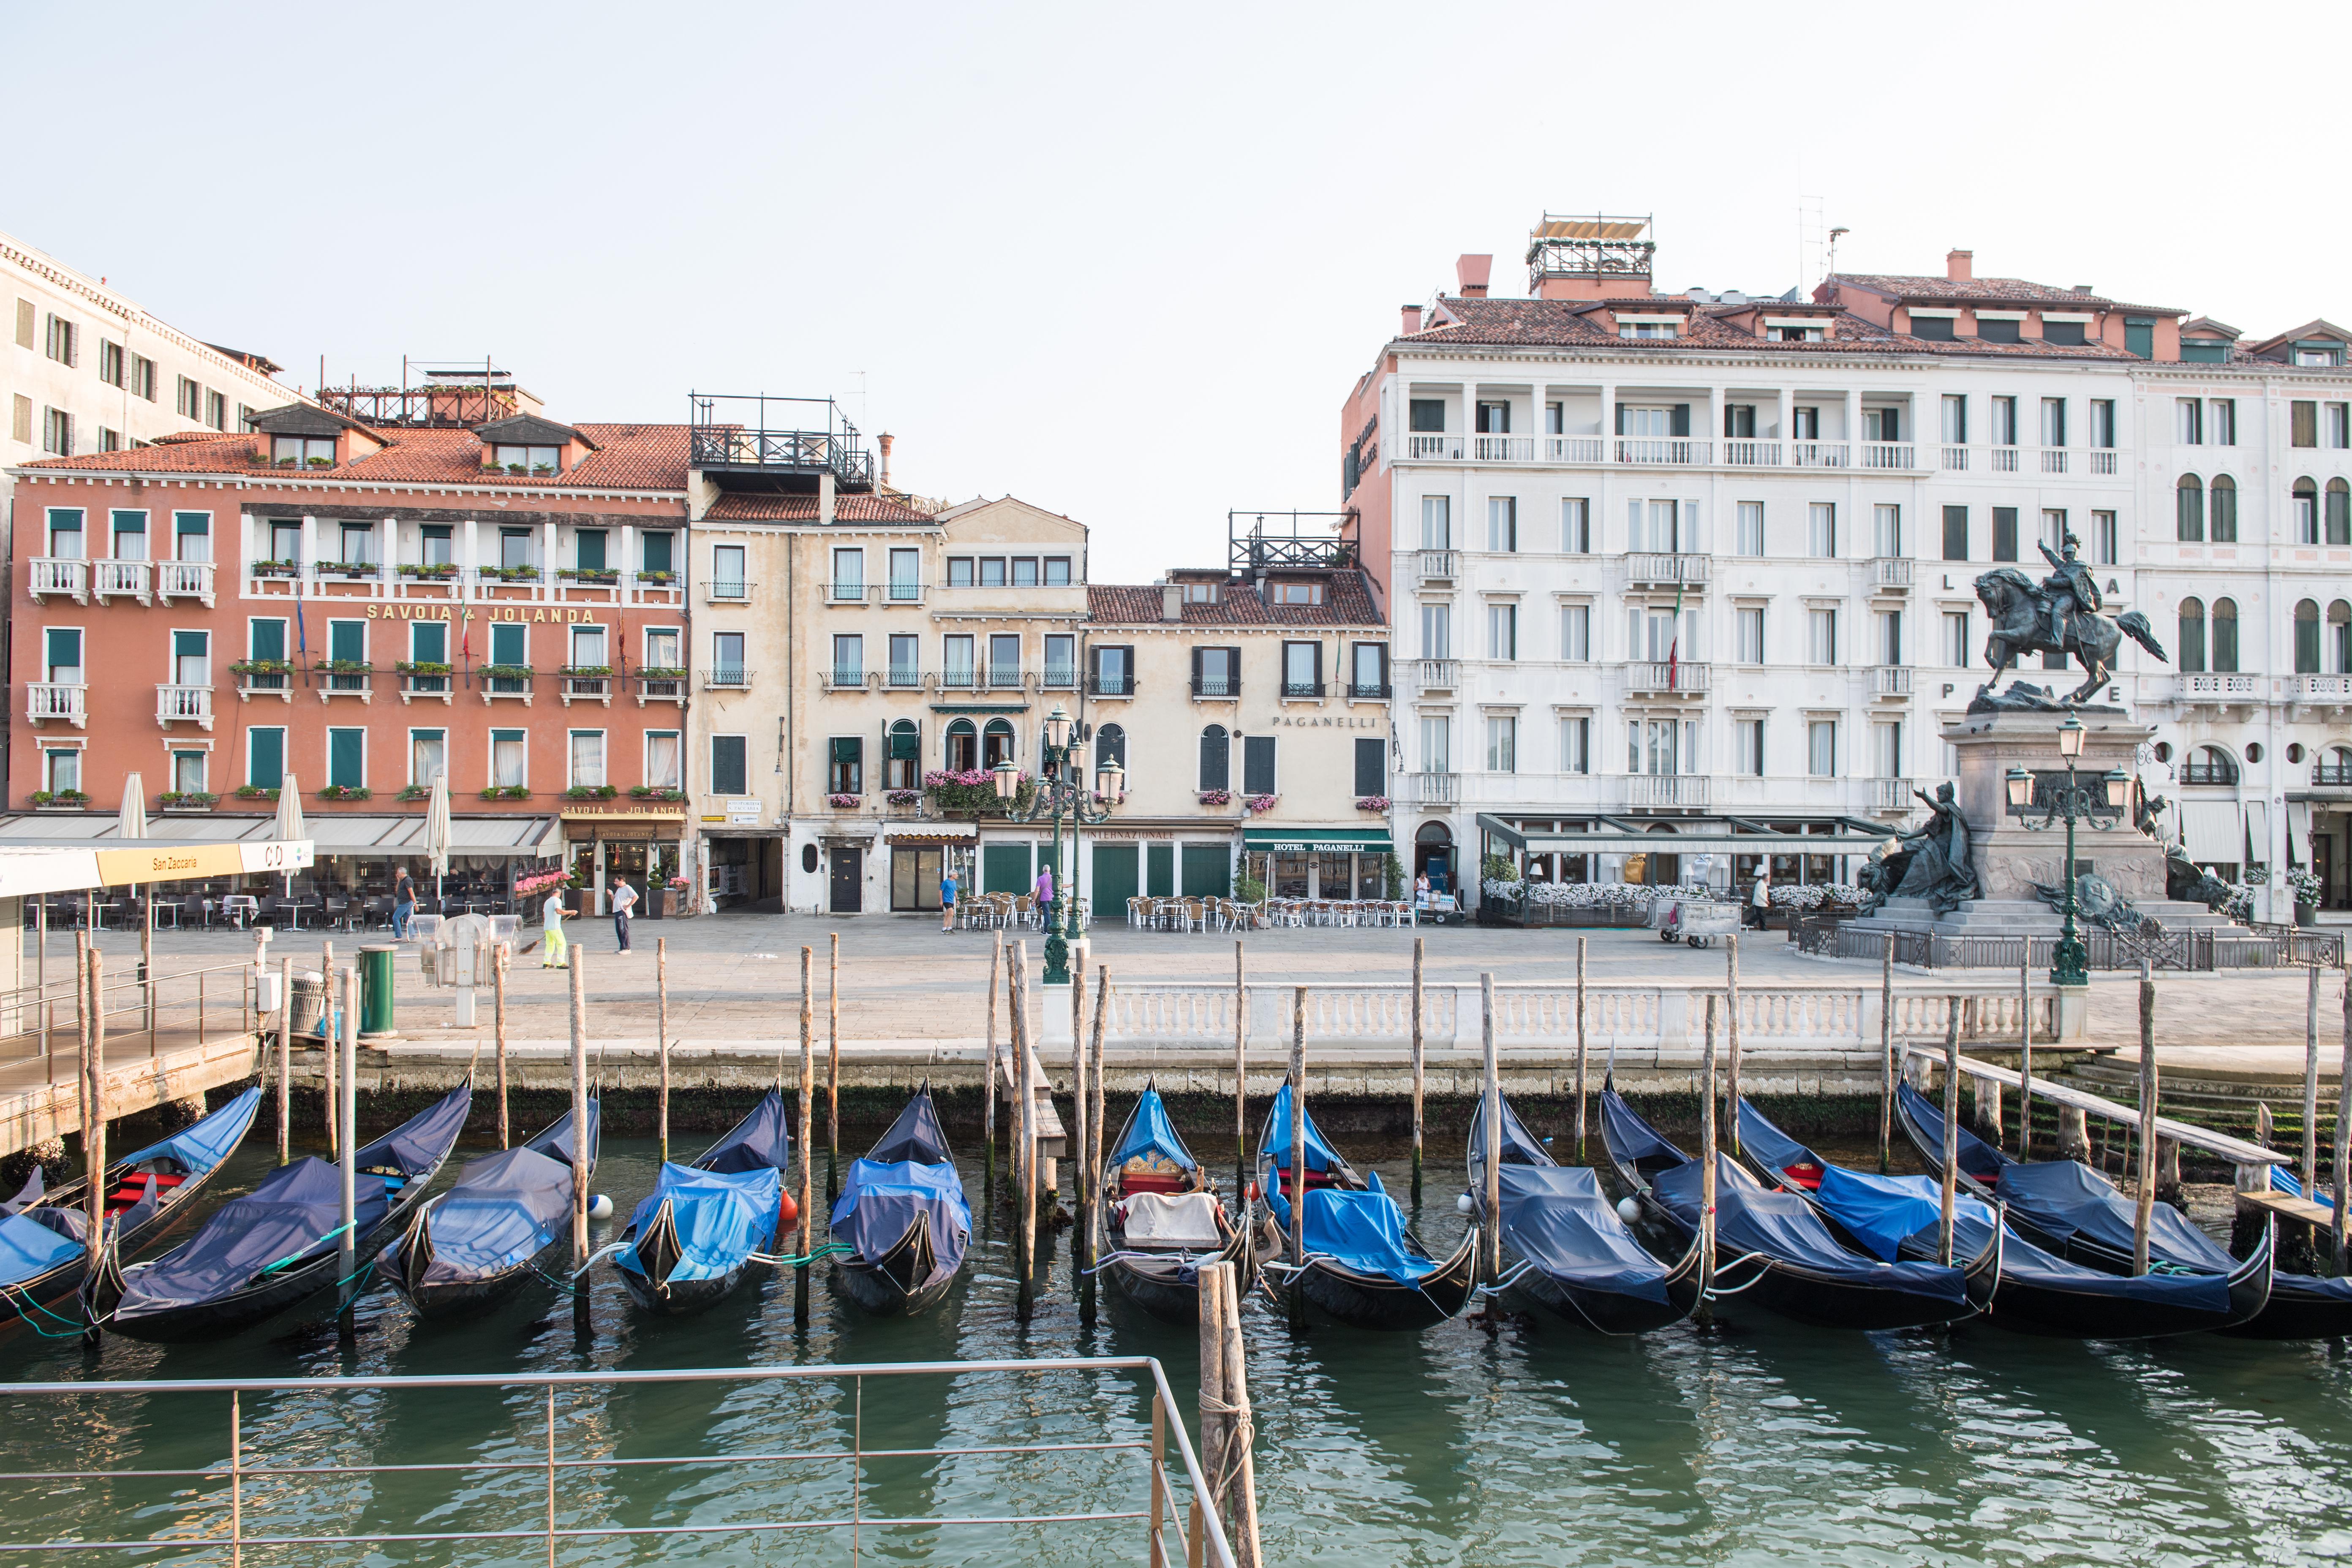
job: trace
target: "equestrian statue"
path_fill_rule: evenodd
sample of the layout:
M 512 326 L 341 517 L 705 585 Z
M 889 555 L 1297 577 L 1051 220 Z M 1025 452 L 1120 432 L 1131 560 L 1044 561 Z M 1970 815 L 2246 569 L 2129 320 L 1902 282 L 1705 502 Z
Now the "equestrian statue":
M 1975 588 L 1992 622 L 1984 654 L 1993 672 L 1979 692 L 1976 703 L 1995 708 L 2066 709 L 2079 707 L 2109 679 L 2125 634 L 2162 661 L 2168 658 L 2146 617 L 2137 610 L 2108 617 L 2091 570 L 2077 559 L 2078 540 L 2068 531 L 2058 552 L 2043 542 L 2036 544 L 2054 570 L 2040 584 L 2013 566 L 2000 566 L 1976 578 Z M 2021 654 L 2037 651 L 2078 657 L 2086 671 L 2084 681 L 2074 690 L 2054 700 L 2041 689 L 2021 684 L 1996 696 L 1993 689 Z

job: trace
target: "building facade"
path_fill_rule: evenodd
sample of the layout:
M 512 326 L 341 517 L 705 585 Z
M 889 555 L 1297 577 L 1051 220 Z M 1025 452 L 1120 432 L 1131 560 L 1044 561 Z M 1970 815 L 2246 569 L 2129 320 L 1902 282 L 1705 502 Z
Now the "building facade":
M 274 812 L 280 790 L 297 787 L 320 857 L 353 883 L 381 880 L 387 861 L 416 858 L 432 778 L 447 775 L 459 863 L 490 885 L 521 866 L 562 858 L 602 908 L 612 876 L 661 888 L 695 871 L 686 833 L 686 431 L 682 426 L 557 425 L 515 388 L 478 389 L 487 398 L 425 394 L 352 400 L 370 418 L 298 403 L 257 413 L 251 432 L 201 431 L 136 448 L 18 465 L 11 653 L 18 677 L 8 784 L 11 805 L 110 820 L 134 772 L 180 837 L 237 837 Z M 74 825 L 41 822 L 42 835 L 71 834 Z
M 2144 782 L 2182 802 L 2192 853 L 2228 872 L 2289 864 L 2286 793 L 2329 790 L 2330 608 L 2343 597 L 2328 540 L 2331 419 L 2344 395 L 2340 336 L 2322 323 L 2245 351 L 2209 321 L 2076 289 L 1975 275 L 1969 253 L 1954 251 L 1942 276 L 1832 275 L 1810 296 L 1654 291 L 1646 220 L 1548 219 L 1530 236 L 1528 297 L 1490 296 L 1491 258 L 1464 257 L 1455 290 L 1412 308 L 1342 408 L 1343 482 L 1358 538 L 1399 641 L 1397 717 L 1403 758 L 1395 823 L 1419 867 L 1461 881 L 1479 851 L 1544 845 L 1529 870 L 1552 879 L 1746 882 L 1769 858 L 1777 880 L 1846 880 L 1857 857 L 1954 767 L 1941 736 L 1987 678 L 1978 576 L 2009 565 L 2039 582 L 2049 571 L 2038 546 L 2076 538 L 2112 612 L 2139 608 L 2169 643 L 2190 599 L 2211 626 L 2213 542 L 2174 537 L 2193 502 L 2180 488 L 2220 428 L 2244 459 L 2221 490 L 2234 539 L 2228 563 L 2271 630 L 2229 647 L 2235 682 L 2215 687 L 2211 636 L 2163 666 L 2127 644 L 2111 692 L 2161 728 Z M 1743 853 L 1732 839 L 1759 830 L 1825 841 Z M 2304 837 L 2292 860 L 2336 856 L 2330 901 L 2346 901 L 2341 854 Z M 2035 661 L 2021 677 L 2069 690 L 2081 679 Z M 2282 769 L 2249 778 L 2248 743 Z M 2230 773 L 2200 747 L 2242 760 Z

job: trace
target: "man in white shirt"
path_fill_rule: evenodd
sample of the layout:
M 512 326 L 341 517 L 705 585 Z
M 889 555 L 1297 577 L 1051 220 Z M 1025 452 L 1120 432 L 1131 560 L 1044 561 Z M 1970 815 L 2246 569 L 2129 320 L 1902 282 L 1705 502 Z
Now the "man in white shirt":
M 561 923 L 567 913 L 562 889 L 559 887 L 551 890 L 542 908 L 542 968 L 568 968 L 568 946 Z
M 624 877 L 616 878 L 611 899 L 619 952 L 630 952 L 630 927 L 632 912 L 639 896 Z
M 1769 866 L 1768 860 L 1760 867 L 1754 882 L 1749 899 L 1751 916 L 1755 930 L 1769 930 Z

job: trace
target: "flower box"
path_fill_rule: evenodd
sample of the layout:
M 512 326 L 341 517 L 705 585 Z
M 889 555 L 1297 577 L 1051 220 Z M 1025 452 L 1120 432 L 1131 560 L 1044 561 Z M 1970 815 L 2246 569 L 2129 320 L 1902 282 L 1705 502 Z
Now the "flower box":
M 568 889 L 573 885 L 573 879 L 568 872 L 559 870 L 538 873 L 519 879 L 513 886 L 517 897 L 530 896 L 559 889 Z
M 334 459 L 327 457 L 311 457 L 307 459 L 307 467 L 313 468 L 322 468 L 333 467 Z
M 1391 809 L 1392 803 L 1389 797 L 1371 795 L 1359 798 L 1355 803 L 1358 809 L 1364 811 L 1377 813 L 1385 813 Z
M 680 680 L 686 678 L 687 672 L 684 668 L 665 667 L 641 667 L 636 673 L 639 679 L 645 680 Z
M 1233 799 L 1231 792 L 1220 789 L 1199 791 L 1197 797 L 1199 805 L 1210 806 L 1223 806 L 1230 805 Z
M 264 675 L 282 675 L 291 672 L 290 661 L 279 659 L 249 659 L 233 662 L 227 667 L 231 674 L 241 676 Z
M 645 785 L 632 786 L 630 793 L 634 799 L 658 802 L 675 802 L 684 799 L 682 791 L 675 787 Z
M 677 574 L 670 571 L 647 571 L 638 573 L 636 576 L 639 583 L 657 586 L 665 586 L 674 583 Z
M 268 800 L 274 801 L 279 798 L 280 791 L 278 787 L 268 787 L 247 784 L 237 788 L 235 793 L 238 798 L 249 800 Z
M 564 792 L 565 798 L 572 800 L 606 800 L 615 798 L 618 793 L 616 785 L 572 785 Z
M 205 792 L 164 792 L 158 796 L 160 807 L 168 811 L 195 812 L 208 810 L 216 803 L 218 795 Z
M 451 673 L 453 667 L 447 662 L 413 661 L 403 661 L 395 664 L 395 670 L 403 676 L 446 676 Z
M 313 671 L 332 674 L 371 674 L 373 668 L 372 661 L 340 659 L 315 660 L 312 667 Z
M 247 570 L 250 575 L 262 578 L 292 578 L 298 574 L 299 569 L 295 563 L 271 560 L 248 563 Z
M 527 786 L 520 785 L 506 786 L 491 786 L 479 791 L 479 798 L 487 801 L 527 799 L 530 793 Z
M 320 561 L 314 563 L 314 574 L 320 575 L 336 575 L 350 579 L 372 579 L 380 575 L 382 570 L 374 563 L 363 562 L 335 562 Z
M 1279 796 L 1275 795 L 1258 795 L 1247 797 L 1244 803 L 1247 812 L 1252 815 L 1261 815 L 1273 809 L 1278 804 Z
M 477 674 L 482 678 L 496 680 L 528 681 L 533 678 L 535 672 L 532 667 L 522 665 L 484 665 L 478 669 Z
M 827 799 L 828 805 L 835 808 L 846 810 L 858 808 L 862 803 L 862 797 L 855 794 L 836 793 L 828 795 Z
M 534 565 L 523 565 L 515 567 L 484 566 L 478 569 L 481 577 L 505 582 L 537 582 L 541 576 L 540 569 Z
M 923 792 L 916 789 L 901 788 L 888 791 L 885 798 L 889 805 L 904 807 L 918 805 L 923 797 Z
M 562 666 L 556 671 L 560 676 L 569 679 L 595 679 L 609 678 L 613 673 L 611 666 Z
M 330 784 L 317 791 L 317 798 L 327 801 L 349 802 L 367 800 L 372 797 L 372 791 L 366 787 L 339 784 Z
M 943 813 L 967 813 L 974 815 L 1004 815 L 1008 805 L 995 794 L 992 770 L 982 769 L 964 771 L 937 770 L 924 774 L 923 790 L 936 809 Z M 1024 811 L 1034 798 L 1035 782 L 1028 773 L 1019 773 L 1013 806 Z
M 58 791 L 34 791 L 27 798 L 36 808 L 51 809 L 81 809 L 89 806 L 91 798 L 85 793 L 74 790 Z
M 404 802 L 413 802 L 429 799 L 432 793 L 430 785 L 412 784 L 400 789 L 395 799 Z
M 618 571 L 610 569 L 574 568 L 559 568 L 558 575 L 561 579 L 593 585 L 611 585 L 618 583 Z
M 457 567 L 453 563 L 402 563 L 396 569 L 397 574 L 404 577 L 431 581 L 453 580 L 457 574 Z

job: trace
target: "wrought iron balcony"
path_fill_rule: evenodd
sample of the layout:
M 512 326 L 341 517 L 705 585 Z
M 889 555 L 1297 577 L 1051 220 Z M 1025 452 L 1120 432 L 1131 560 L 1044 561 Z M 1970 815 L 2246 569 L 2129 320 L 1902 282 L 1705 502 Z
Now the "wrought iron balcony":
M 1191 682 L 1192 696 L 1199 700 L 1237 700 L 1241 693 L 1241 680 L 1236 678 L 1197 678 Z
M 1281 697 L 1286 700 L 1320 700 L 1326 696 L 1328 689 L 1326 683 L 1319 681 L 1297 681 L 1286 679 L 1281 686 Z
M 728 489 L 814 492 L 822 477 L 831 475 L 837 490 L 866 493 L 874 489 L 874 456 L 864 448 L 860 434 L 832 400 L 747 395 L 690 395 L 688 465 Z
M 1106 676 L 1098 673 L 1088 677 L 1087 684 L 1087 692 L 1088 696 L 1122 698 L 1134 697 L 1138 684 L 1136 678 L 1130 675 Z

